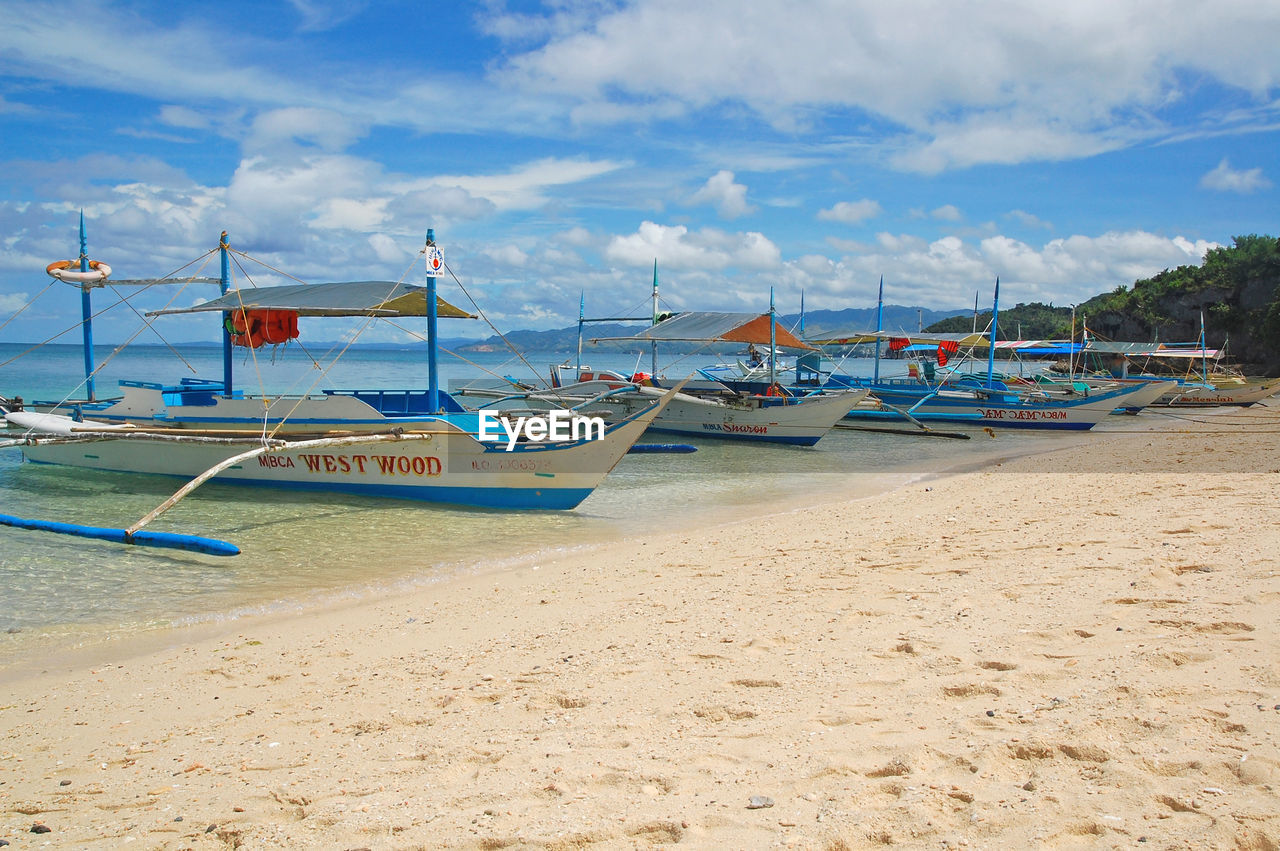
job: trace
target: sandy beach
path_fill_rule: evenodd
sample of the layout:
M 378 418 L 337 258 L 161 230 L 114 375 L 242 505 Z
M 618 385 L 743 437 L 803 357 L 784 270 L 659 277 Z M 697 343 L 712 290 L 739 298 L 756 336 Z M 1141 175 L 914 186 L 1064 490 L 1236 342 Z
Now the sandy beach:
M 874 500 L 839 502 L 817 493 L 811 508 L 753 515 L 718 527 L 592 546 L 340 608 L 236 623 L 231 632 L 112 660 L 72 660 L 9 684 L 0 699 L 0 838 L 14 847 L 137 848 L 701 848 L 1022 847 L 1280 848 L 1280 407 L 1188 419 L 1167 432 L 1096 436 L 1081 446 L 909 485 Z

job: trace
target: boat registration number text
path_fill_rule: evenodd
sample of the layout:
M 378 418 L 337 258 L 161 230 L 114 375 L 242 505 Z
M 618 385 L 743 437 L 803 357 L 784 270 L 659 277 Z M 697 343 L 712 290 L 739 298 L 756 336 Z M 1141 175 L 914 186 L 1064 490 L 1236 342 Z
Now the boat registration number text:
M 1067 412 L 1059 410 L 1017 410 L 995 409 L 979 409 L 983 418 L 993 420 L 1021 421 L 1042 420 L 1067 420 Z

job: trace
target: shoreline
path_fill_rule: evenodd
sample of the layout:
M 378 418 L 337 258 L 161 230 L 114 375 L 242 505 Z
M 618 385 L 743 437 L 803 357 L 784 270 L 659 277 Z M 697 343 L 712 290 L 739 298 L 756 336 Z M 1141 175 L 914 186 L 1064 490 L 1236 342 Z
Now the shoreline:
M 1227 437 L 1229 413 L 1211 427 L 1118 434 L 910 484 L 871 499 L 836 501 L 643 538 L 629 537 L 329 610 L 236 624 L 229 633 L 91 669 L 53 672 L 20 680 L 0 706 L 0 837 L 13 841 L 37 821 L 54 841 L 99 848 L 138 838 L 155 847 L 288 846 L 515 848 L 630 847 L 685 843 L 698 847 L 917 845 L 1185 844 L 1263 847 L 1280 842 L 1280 708 L 1280 649 L 1272 615 L 1280 596 L 1280 449 L 1276 408 Z

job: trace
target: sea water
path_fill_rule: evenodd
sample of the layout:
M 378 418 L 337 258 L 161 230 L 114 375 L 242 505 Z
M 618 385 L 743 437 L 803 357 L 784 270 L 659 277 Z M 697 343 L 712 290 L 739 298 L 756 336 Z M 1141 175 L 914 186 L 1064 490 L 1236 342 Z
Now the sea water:
M 805 504 L 871 496 L 921 477 L 1080 439 L 1079 435 L 1001 432 L 996 437 L 976 428 L 967 441 L 836 430 L 811 448 L 650 435 L 643 442 L 685 442 L 697 446 L 696 453 L 627 455 L 582 506 L 567 512 L 494 511 L 207 483 L 147 528 L 230 540 L 243 550 L 237 557 L 221 558 L 180 551 L 127 546 L 0 526 L 0 673 L 55 650 L 103 646 L 146 632 L 162 638 L 176 627 L 223 623 L 258 614 L 289 611 L 435 582 L 463 573 L 523 565 L 599 541 L 678 530 L 695 536 L 716 521 L 792 509 Z M 183 482 L 177 479 L 86 471 L 24 463 L 19 448 L 0 448 L 0 513 L 121 529 L 163 503 Z M 331 367 L 333 352 L 293 345 L 276 352 L 236 353 L 237 386 L 247 392 L 296 393 L 326 389 L 402 389 L 426 387 L 423 349 L 351 348 Z M 0 343 L 0 395 L 36 399 L 84 398 L 81 348 L 52 345 L 25 354 L 30 346 Z M 192 347 L 178 354 L 163 346 L 134 346 L 111 357 L 96 378 L 98 397 L 112 396 L 120 379 L 174 382 L 183 377 L 221 378 L 221 349 Z M 441 355 L 440 379 L 502 376 L 530 379 L 570 356 L 556 353 Z M 591 353 L 591 366 L 626 371 L 649 367 L 647 353 Z M 843 363 L 846 373 L 871 374 L 871 360 Z M 712 359 L 704 356 L 675 366 L 685 372 Z

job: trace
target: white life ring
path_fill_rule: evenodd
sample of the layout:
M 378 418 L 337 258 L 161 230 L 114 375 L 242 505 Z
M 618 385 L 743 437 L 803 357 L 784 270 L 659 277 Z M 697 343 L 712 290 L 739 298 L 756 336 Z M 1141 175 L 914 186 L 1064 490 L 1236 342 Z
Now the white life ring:
M 54 278 L 68 283 L 79 284 L 101 284 L 110 276 L 112 271 L 110 266 L 100 261 L 88 261 L 89 271 L 79 271 L 79 260 L 63 260 L 49 264 L 46 268 L 47 274 Z

